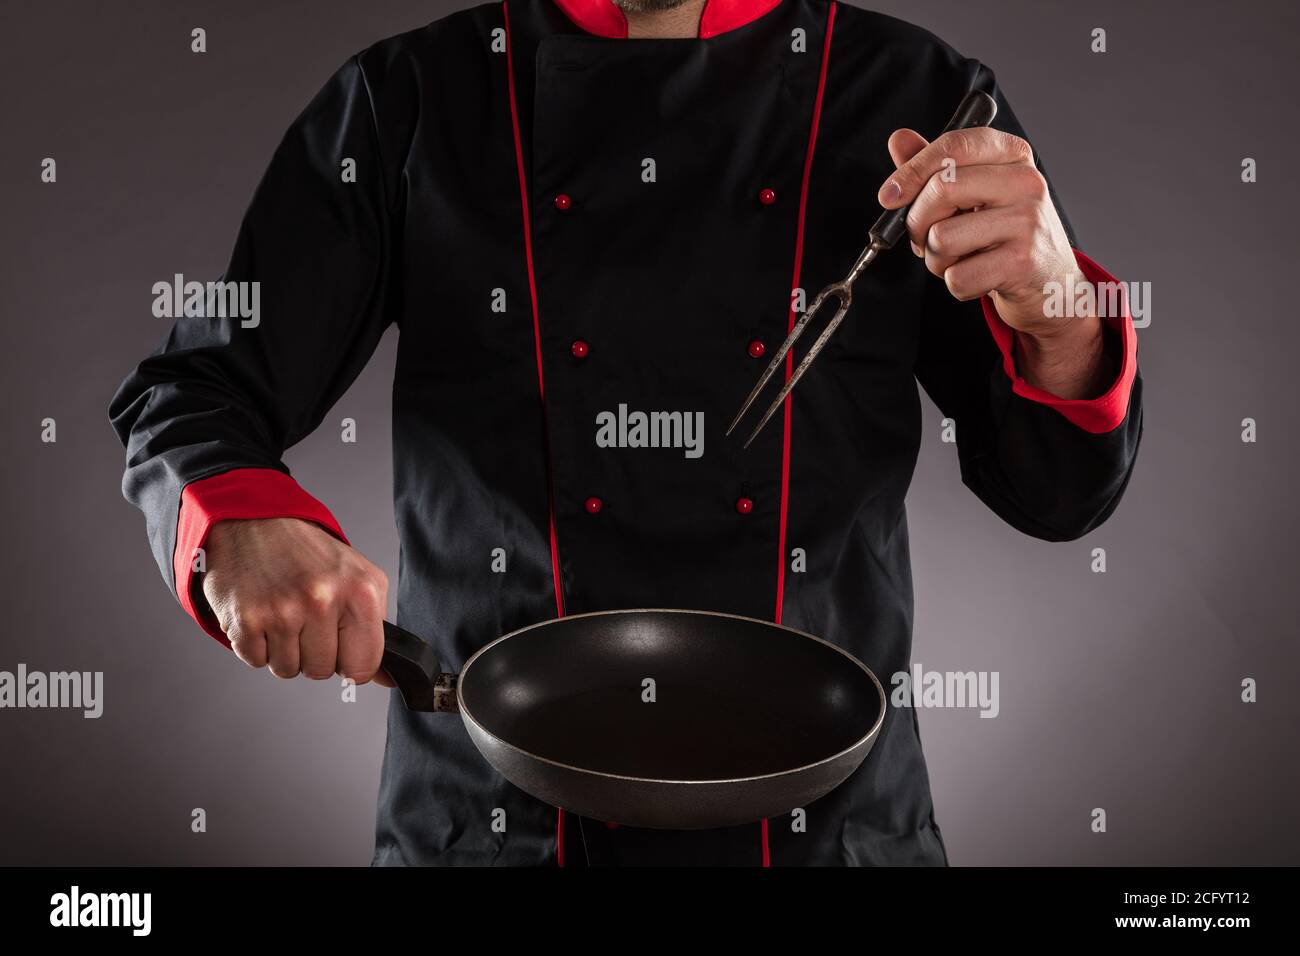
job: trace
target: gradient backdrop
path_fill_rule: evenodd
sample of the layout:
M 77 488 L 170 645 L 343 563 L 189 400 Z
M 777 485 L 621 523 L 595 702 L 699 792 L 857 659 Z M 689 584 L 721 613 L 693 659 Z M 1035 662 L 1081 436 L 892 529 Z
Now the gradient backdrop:
M 939 820 L 954 864 L 1235 864 L 1300 862 L 1297 755 L 1296 514 L 1295 286 L 1297 10 L 1293 3 L 889 0 L 874 7 L 920 24 L 993 67 L 1048 165 L 1086 250 L 1121 278 L 1153 283 L 1152 324 L 1140 332 L 1148 421 L 1138 467 L 1124 502 L 1108 524 L 1079 543 L 1044 545 L 1006 528 L 959 484 L 954 446 L 940 443 L 939 415 L 928 402 L 921 458 L 909 502 L 917 596 L 915 659 L 930 669 L 1000 671 L 1001 716 L 991 721 L 968 709 L 920 714 Z M 245 206 L 283 130 L 340 62 L 375 39 L 416 27 L 462 5 L 454 2 L 312 0 L 100 3 L 50 0 L 39 5 L 5 2 L 0 115 L 0 285 L 4 348 L 0 670 L 104 670 L 105 716 L 91 721 L 74 711 L 0 710 L 0 863 L 366 864 L 384 731 L 384 691 L 363 687 L 358 704 L 342 705 L 336 683 L 284 682 L 246 669 L 184 617 L 149 559 L 141 517 L 118 495 L 123 454 L 106 422 L 106 403 L 120 379 L 165 333 L 150 311 L 152 283 L 176 273 L 211 278 L 223 269 Z M 288 454 L 295 476 L 332 508 L 356 545 L 395 576 L 397 550 L 390 498 L 389 389 L 395 341 L 392 334 L 329 420 L 357 419 L 359 443 L 342 446 L 330 425 Z M 189 53 L 191 27 L 207 28 L 209 53 Z M 58 184 L 40 183 L 40 161 L 58 159 Z M 1107 29 L 1109 53 L 1089 52 L 1092 28 Z M 1242 678 L 1259 680 L 1258 703 L 1240 702 Z M 1108 573 L 1089 572 L 1092 548 L 1107 549 Z M 1107 809 L 1108 833 L 1090 832 L 1091 808 Z M 208 833 L 190 833 L 192 808 L 208 811 Z M 1258 160 L 1259 183 L 1241 183 L 1240 162 Z M 1258 443 L 1240 441 L 1242 418 L 1258 420 Z M 57 419 L 58 443 L 41 443 L 40 421 Z

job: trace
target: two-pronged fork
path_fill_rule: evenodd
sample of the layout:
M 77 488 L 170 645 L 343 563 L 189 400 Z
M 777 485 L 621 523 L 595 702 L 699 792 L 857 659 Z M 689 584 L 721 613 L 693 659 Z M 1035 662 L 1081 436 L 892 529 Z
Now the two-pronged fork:
M 834 296 L 841 305 L 766 411 L 743 445 L 747 448 L 784 401 L 838 327 L 852 304 L 852 286 L 859 275 L 882 251 L 892 248 L 907 232 L 906 220 L 911 204 L 882 214 L 869 232 L 870 241 L 844 279 L 826 286 L 817 296 L 794 326 L 746 399 L 726 432 L 728 437 L 774 374 L 821 305 L 829 297 Z M 990 125 L 996 113 L 996 102 L 980 90 L 968 93 L 943 132 Z

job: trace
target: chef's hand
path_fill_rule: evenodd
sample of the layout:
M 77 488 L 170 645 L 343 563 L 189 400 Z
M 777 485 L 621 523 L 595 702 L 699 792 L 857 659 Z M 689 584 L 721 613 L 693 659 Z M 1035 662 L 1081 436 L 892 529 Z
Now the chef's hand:
M 1064 399 L 1091 399 L 1103 393 L 1117 372 L 1106 352 L 1102 322 L 1096 316 L 1049 318 L 1045 306 L 1048 283 L 1073 281 L 1077 289 L 1087 281 L 1078 266 L 1067 235 L 1051 199 L 1045 179 L 1035 168 L 1031 146 L 1020 137 L 988 127 L 947 132 L 931 143 L 913 130 L 895 130 L 887 145 L 897 169 L 880 188 L 878 200 L 887 210 L 913 203 L 906 220 L 913 251 L 933 274 L 943 278 L 952 296 L 964 302 L 989 295 L 1003 321 L 1017 333 L 1016 368 L 1028 382 Z
M 205 544 L 207 566 L 201 589 L 238 658 L 254 668 L 268 667 L 277 677 L 292 678 L 301 673 L 311 679 L 325 679 L 336 673 L 362 684 L 371 681 L 391 688 L 392 682 L 379 667 L 383 650 L 383 622 L 387 605 L 387 577 L 381 569 L 313 523 L 291 518 L 219 521 L 209 530 Z

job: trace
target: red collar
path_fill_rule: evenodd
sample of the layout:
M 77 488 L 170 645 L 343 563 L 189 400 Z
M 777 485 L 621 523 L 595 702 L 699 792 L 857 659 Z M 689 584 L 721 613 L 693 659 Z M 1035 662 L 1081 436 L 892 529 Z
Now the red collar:
M 706 39 L 744 26 L 775 8 L 782 0 L 706 0 L 699 27 L 699 38 Z M 609 0 L 554 0 L 560 8 L 573 23 L 588 33 L 607 38 L 626 39 L 628 30 L 627 21 L 621 9 Z

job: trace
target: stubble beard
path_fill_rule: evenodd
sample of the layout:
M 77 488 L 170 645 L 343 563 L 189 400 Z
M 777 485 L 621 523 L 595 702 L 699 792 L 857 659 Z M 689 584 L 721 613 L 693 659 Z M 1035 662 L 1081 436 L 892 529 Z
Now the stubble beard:
M 689 0 L 611 0 L 614 4 L 625 12 L 636 13 L 646 13 L 663 12 L 675 9 L 683 5 Z

